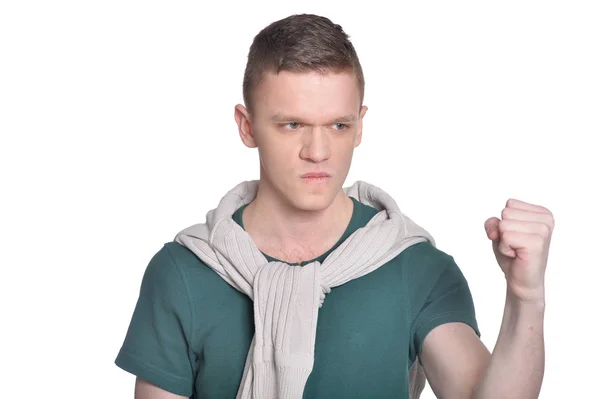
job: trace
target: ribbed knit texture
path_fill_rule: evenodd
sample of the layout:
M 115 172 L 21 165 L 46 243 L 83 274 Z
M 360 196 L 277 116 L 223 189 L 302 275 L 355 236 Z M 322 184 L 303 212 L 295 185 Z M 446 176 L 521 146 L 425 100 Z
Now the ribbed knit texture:
M 224 196 L 217 207 L 206 214 L 206 223 L 197 224 L 181 231 L 175 236 L 175 241 L 187 247 L 233 287 L 251 298 L 254 304 L 255 334 L 251 344 L 237 396 L 238 399 L 300 399 L 313 366 L 318 310 L 332 288 L 369 273 L 391 260 L 411 245 L 425 241 L 435 242 L 428 232 L 401 213 L 395 201 L 380 188 L 361 181 L 343 189 L 347 194 L 379 211 L 364 227 L 356 230 L 321 263 L 313 262 L 304 266 L 292 267 L 282 262 L 269 262 L 256 246 L 248 233 L 231 218 L 236 210 L 255 199 L 259 181 L 247 181 L 239 184 Z M 411 399 L 417 399 L 424 386 L 424 374 L 417 360 L 410 371 Z

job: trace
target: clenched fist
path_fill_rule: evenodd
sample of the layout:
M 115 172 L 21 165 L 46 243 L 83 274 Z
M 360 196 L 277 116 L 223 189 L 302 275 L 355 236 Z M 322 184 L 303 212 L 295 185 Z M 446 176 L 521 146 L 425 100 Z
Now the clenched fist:
M 488 237 L 492 242 L 492 246 L 498 263 L 505 275 L 510 293 L 522 301 L 544 301 L 544 279 L 551 239 L 554 228 L 554 218 L 552 214 L 547 208 L 514 199 L 509 199 L 501 213 L 501 220 L 494 216 L 486 220 L 484 226 Z

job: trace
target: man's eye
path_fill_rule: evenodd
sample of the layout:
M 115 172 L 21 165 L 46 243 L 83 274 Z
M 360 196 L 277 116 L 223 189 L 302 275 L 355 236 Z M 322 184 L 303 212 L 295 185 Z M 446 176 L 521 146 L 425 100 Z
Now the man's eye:
M 347 128 L 348 126 L 346 124 L 342 123 L 336 123 L 332 126 L 334 126 L 334 129 L 339 130 L 343 130 Z
M 292 122 L 284 125 L 286 128 L 287 126 L 289 130 L 296 130 L 300 127 L 300 123 L 296 122 Z

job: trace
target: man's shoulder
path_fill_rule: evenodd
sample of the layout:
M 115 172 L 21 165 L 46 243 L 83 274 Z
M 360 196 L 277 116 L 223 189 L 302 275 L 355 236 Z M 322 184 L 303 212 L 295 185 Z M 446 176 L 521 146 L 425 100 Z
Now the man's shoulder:
M 411 245 L 394 259 L 395 264 L 402 269 L 411 286 L 420 289 L 430 288 L 442 275 L 449 272 L 460 273 L 460 270 L 452 255 L 438 248 L 430 242 L 426 241 Z
M 158 252 L 157 255 L 161 254 L 168 257 L 175 266 L 181 270 L 181 272 L 187 273 L 191 271 L 208 271 L 211 269 L 202 260 L 189 249 L 183 245 L 173 240 L 174 241 L 165 242 Z
M 382 266 L 382 275 L 389 277 L 386 273 L 389 272 L 406 280 L 409 286 L 423 289 L 428 288 L 439 278 L 453 261 L 452 256 L 437 248 L 430 241 L 424 241 L 413 244 L 406 248 L 394 258 Z
M 155 255 L 149 265 L 146 274 L 159 285 L 163 286 L 163 289 L 168 290 L 179 287 L 186 291 L 193 301 L 200 298 L 203 302 L 207 300 L 205 293 L 210 292 L 213 297 L 220 300 L 227 297 L 233 292 L 237 295 L 237 292 L 230 286 L 210 267 L 188 248 L 174 240 L 169 242 L 165 242 Z
M 448 253 L 436 247 L 435 245 L 428 241 L 424 241 L 411 245 L 398 255 L 397 260 L 413 268 L 417 268 L 430 267 L 437 268 L 455 260 L 449 253 Z
M 212 280 L 216 274 L 197 256 L 189 249 L 175 241 L 170 241 L 164 243 L 153 255 L 147 267 L 145 274 L 148 279 L 161 281 L 165 284 L 174 279 L 179 281 L 183 280 L 186 283 L 196 286 L 206 280 Z

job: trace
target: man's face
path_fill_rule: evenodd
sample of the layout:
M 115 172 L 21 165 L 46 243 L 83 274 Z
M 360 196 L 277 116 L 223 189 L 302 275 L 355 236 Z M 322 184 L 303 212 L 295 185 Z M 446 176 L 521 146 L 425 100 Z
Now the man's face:
M 368 108 L 361 106 L 359 89 L 355 74 L 351 72 L 322 74 L 315 72 L 300 73 L 283 71 L 278 74 L 267 73 L 254 92 L 254 108 L 250 123 L 251 131 L 250 143 L 244 140 L 247 145 L 259 147 L 261 184 L 266 185 L 268 191 L 296 209 L 307 210 L 320 210 L 329 206 L 340 192 L 350 168 L 354 148 L 360 144 L 362 133 L 362 119 Z M 324 174 L 324 177 L 311 177 L 312 174 Z

